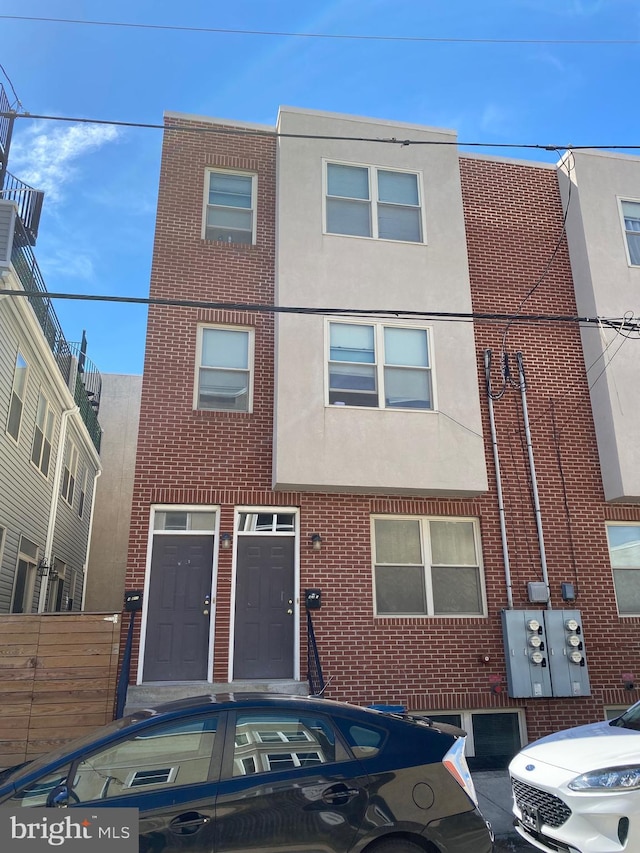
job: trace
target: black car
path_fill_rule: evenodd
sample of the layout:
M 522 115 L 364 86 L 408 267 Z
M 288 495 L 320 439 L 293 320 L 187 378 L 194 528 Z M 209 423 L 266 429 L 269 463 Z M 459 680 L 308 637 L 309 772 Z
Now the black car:
M 464 756 L 464 731 L 420 717 L 386 713 L 328 700 L 288 696 L 238 694 L 189 699 L 134 713 L 23 766 L 0 775 L 0 807 L 126 807 L 139 809 L 140 853 L 233 853 L 256 851 L 281 853 L 491 853 L 492 832 L 481 816 Z

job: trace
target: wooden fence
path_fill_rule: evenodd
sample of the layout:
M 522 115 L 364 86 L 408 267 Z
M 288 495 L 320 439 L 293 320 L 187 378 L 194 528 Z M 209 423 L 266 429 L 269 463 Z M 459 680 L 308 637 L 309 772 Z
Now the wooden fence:
M 106 613 L 0 615 L 0 769 L 38 756 L 113 719 L 115 698 L 120 631 L 120 614 Z

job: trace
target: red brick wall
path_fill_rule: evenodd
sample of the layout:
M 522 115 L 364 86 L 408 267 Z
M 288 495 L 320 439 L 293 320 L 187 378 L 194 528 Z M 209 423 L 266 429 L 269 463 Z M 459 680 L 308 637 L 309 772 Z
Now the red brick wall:
M 516 382 L 515 352 L 522 351 L 527 375 L 527 395 L 553 604 L 561 608 L 560 582 L 574 582 L 583 614 L 592 698 L 515 701 L 491 689 L 493 677 L 505 678 L 499 614 L 507 602 L 486 397 L 482 392 L 490 493 L 472 501 L 411 499 L 398 497 L 275 493 L 270 490 L 273 404 L 273 317 L 269 313 L 156 307 L 150 309 L 127 586 L 142 587 L 147 547 L 149 508 L 153 502 L 221 505 L 221 531 L 232 530 L 234 505 L 300 506 L 301 588 L 321 587 L 324 607 L 313 616 L 325 676 L 332 679 L 325 695 L 360 703 L 383 702 L 424 710 L 526 707 L 529 737 L 536 737 L 552 729 L 598 718 L 604 704 L 627 704 L 637 693 L 623 691 L 620 674 L 637 666 L 636 619 L 618 619 L 604 527 L 607 518 L 640 520 L 640 508 L 604 504 L 579 331 L 575 324 L 526 323 L 476 322 L 479 381 L 484 388 L 483 353 L 489 347 L 498 366 L 504 340 Z M 275 141 L 268 137 L 209 133 L 212 124 L 181 122 L 201 132 L 165 135 L 151 289 L 151 297 L 262 303 L 273 302 L 275 239 Z M 473 303 L 476 312 L 576 314 L 566 241 L 562 237 L 562 210 L 553 169 L 462 157 L 461 166 Z M 473 515 L 480 519 L 489 614 L 487 619 L 373 618 L 370 513 Z M 196 325 L 200 322 L 235 322 L 256 327 L 256 376 L 253 414 L 192 411 Z M 526 608 L 526 582 L 542 580 L 519 391 L 511 386 L 495 404 L 515 607 Z M 258 241 L 255 247 L 226 246 L 200 239 L 205 167 L 218 164 L 258 172 Z M 231 582 L 231 551 L 219 552 L 214 678 L 227 680 Z M 314 531 L 323 535 L 322 551 L 312 552 L 308 539 Z M 304 613 L 301 622 L 303 677 L 306 651 Z M 498 367 L 493 370 L 494 392 L 501 386 Z

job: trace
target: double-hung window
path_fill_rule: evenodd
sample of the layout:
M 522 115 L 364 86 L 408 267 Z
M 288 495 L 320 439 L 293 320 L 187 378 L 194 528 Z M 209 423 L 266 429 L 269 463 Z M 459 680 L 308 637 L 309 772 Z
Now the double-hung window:
M 640 266 L 640 201 L 621 200 L 621 206 L 630 265 Z
M 198 351 L 199 356 L 195 408 L 199 409 L 247 412 L 251 411 L 252 373 L 251 367 L 253 359 L 253 330 L 229 327 L 199 327 Z
M 424 242 L 422 210 L 419 175 L 414 172 L 396 171 L 384 168 L 333 163 L 326 163 L 326 233 L 420 243 Z
M 18 352 L 16 358 L 8 420 L 7 425 L 7 431 L 12 438 L 17 442 L 19 437 L 26 392 L 28 365 L 26 361 L 20 352 Z
M 73 502 L 77 477 L 78 457 L 78 448 L 69 440 L 67 451 L 67 457 L 64 467 L 62 487 L 62 496 L 67 503 L 72 506 Z
M 376 610 L 377 616 L 485 616 L 484 594 L 478 526 L 476 519 L 432 517 L 383 517 L 373 517 L 374 578 Z
M 40 391 L 37 411 L 32 450 L 31 460 L 46 478 L 48 475 L 51 456 L 51 452 L 54 421 L 54 413 L 45 395 Z
M 622 615 L 640 615 L 640 524 L 625 524 L 609 523 L 607 527 L 608 544 L 618 608 L 618 612 Z
M 256 240 L 256 193 L 257 175 L 215 170 L 208 170 L 206 174 L 204 225 L 204 239 L 234 244 L 254 244 Z
M 411 328 L 391 325 L 333 322 L 329 324 L 328 403 L 332 405 L 430 410 L 434 408 L 432 385 L 429 330 L 425 328 Z

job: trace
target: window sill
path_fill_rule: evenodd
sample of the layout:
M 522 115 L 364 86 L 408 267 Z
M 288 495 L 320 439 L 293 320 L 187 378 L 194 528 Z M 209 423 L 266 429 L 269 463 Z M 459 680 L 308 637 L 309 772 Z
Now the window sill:
M 234 249 L 244 251 L 254 251 L 259 248 L 257 243 L 248 244 L 244 243 L 230 243 L 226 241 L 215 240 L 211 240 L 201 237 L 201 244 L 214 248 L 229 250 Z
M 374 237 L 370 236 L 345 234 L 323 231 L 323 236 L 328 237 L 334 237 L 361 240 L 377 243 L 381 243 L 397 245 L 428 247 L 428 243 L 424 241 L 397 240 L 389 238 Z
M 338 403 L 325 403 L 325 408 L 330 409 L 344 409 L 355 410 L 389 412 L 398 412 L 422 414 L 438 414 L 438 411 L 434 409 L 407 407 L 408 408 L 396 407 L 387 407 L 361 406 Z

